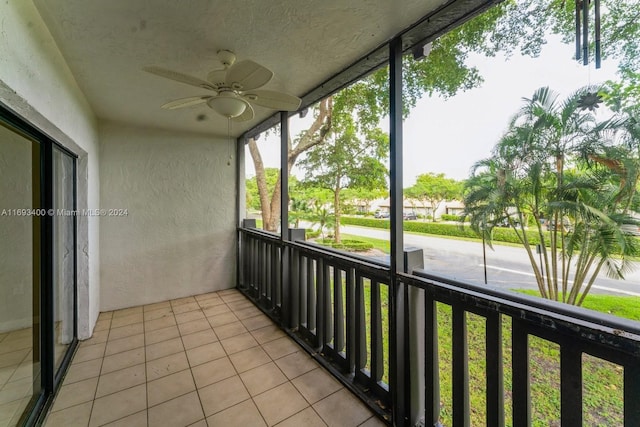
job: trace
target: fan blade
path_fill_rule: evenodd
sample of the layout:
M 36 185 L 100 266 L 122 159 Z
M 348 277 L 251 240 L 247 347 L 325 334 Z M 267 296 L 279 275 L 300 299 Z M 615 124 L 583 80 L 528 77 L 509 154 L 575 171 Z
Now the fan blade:
M 169 79 L 191 85 L 193 86 L 210 90 L 217 90 L 210 83 L 206 81 L 189 75 L 155 66 L 142 67 L 144 71 Z
M 243 95 L 248 101 L 256 105 L 280 111 L 295 111 L 300 107 L 301 99 L 295 96 L 280 92 L 265 90 L 255 90 L 257 91 L 252 91 Z
M 238 116 L 231 119 L 232 120 L 238 122 L 246 121 L 250 120 L 254 118 L 254 111 L 252 107 L 249 103 L 246 103 L 246 108 L 242 114 Z
M 225 81 L 228 86 L 235 90 L 251 90 L 262 86 L 269 82 L 273 76 L 273 72 L 266 68 L 250 60 L 245 60 L 235 64 L 228 69 Z
M 213 96 L 198 96 L 194 97 L 191 97 L 178 99 L 167 103 L 161 106 L 161 108 L 166 109 L 176 109 L 194 106 L 199 104 L 206 103 Z

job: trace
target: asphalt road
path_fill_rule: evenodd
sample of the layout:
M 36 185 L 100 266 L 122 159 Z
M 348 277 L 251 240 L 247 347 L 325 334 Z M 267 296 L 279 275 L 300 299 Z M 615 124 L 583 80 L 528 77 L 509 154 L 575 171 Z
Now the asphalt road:
M 484 285 L 484 276 L 483 247 L 482 243 L 404 233 L 404 247 L 411 246 L 423 249 L 425 270 L 435 274 L 462 281 Z M 494 245 L 493 249 L 486 245 L 486 263 L 487 285 L 510 289 L 537 289 L 534 277 L 526 251 L 522 248 L 508 246 Z M 591 289 L 593 293 L 640 296 L 640 262 L 633 271 L 623 280 L 609 279 L 602 271 Z M 352 226 L 343 226 L 341 230 L 342 233 L 389 240 L 389 230 Z

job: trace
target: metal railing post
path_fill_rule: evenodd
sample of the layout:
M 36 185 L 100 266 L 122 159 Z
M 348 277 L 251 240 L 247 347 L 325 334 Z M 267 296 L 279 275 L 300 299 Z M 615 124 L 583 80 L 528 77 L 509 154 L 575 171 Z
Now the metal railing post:
M 298 326 L 299 312 L 299 299 L 301 282 L 299 280 L 299 258 L 293 249 L 283 245 L 281 254 L 282 260 L 282 318 L 284 326 L 288 328 L 294 328 Z M 300 229 L 288 228 L 288 240 L 291 241 L 305 240 L 306 236 L 306 229 Z

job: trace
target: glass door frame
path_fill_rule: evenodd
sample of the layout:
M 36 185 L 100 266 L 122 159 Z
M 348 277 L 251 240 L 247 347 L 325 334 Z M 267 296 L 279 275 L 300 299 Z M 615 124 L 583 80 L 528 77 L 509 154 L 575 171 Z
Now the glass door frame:
M 18 425 L 30 426 L 42 423 L 69 366 L 78 344 L 77 334 L 78 330 L 78 303 L 77 288 L 78 248 L 78 222 L 75 213 L 73 217 L 73 278 L 73 302 L 72 306 L 73 338 L 66 351 L 58 370 L 55 369 L 54 342 L 54 288 L 56 284 L 54 278 L 54 217 L 56 210 L 54 199 L 53 152 L 54 148 L 73 159 L 72 173 L 73 211 L 77 213 L 77 155 L 61 145 L 44 133 L 24 120 L 0 103 L 0 125 L 35 143 L 39 148 L 39 158 L 34 157 L 33 165 L 38 167 L 39 182 L 34 182 L 32 192 L 39 200 L 38 208 L 44 209 L 48 215 L 34 217 L 34 231 L 40 235 L 34 236 L 33 259 L 36 266 L 33 283 L 34 291 L 34 335 L 38 333 L 39 341 L 34 343 L 34 361 L 37 343 L 39 350 L 40 369 L 38 374 L 40 378 L 40 390 L 36 392 L 35 387 L 33 397 L 18 421 Z

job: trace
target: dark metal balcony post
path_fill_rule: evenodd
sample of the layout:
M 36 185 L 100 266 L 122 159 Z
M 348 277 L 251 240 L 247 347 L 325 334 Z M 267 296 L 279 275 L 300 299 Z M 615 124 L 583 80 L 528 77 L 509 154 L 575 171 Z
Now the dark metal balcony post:
M 297 250 L 284 247 L 282 249 L 283 265 L 288 263 L 289 267 L 287 275 L 282 277 L 283 283 L 283 293 L 282 297 L 283 321 L 286 327 L 291 328 L 297 328 L 300 322 L 300 292 L 303 282 L 299 281 L 301 268 L 300 255 Z M 289 229 L 289 241 L 305 240 L 306 236 L 305 229 Z
M 625 427 L 635 426 L 640 425 L 640 406 L 631 402 L 637 402 L 638 397 L 640 394 L 640 365 L 636 357 L 632 362 L 624 366 L 624 422 Z
M 503 364 L 502 335 L 502 318 L 500 312 L 496 312 L 488 315 L 486 319 L 486 334 L 485 338 L 486 348 L 486 363 L 487 375 L 486 384 L 487 398 L 486 403 L 487 425 L 499 427 L 504 427 L 505 423 L 504 410 L 504 383 Z
M 281 172 L 281 198 L 280 203 L 281 219 L 281 223 L 280 227 L 282 240 L 287 240 L 288 236 L 286 232 L 288 228 L 288 203 L 289 199 L 288 190 L 289 179 L 288 160 L 289 123 L 288 114 L 287 112 L 280 112 L 280 130 L 281 136 L 280 140 L 281 148 L 280 152 Z
M 432 293 L 426 293 L 424 309 L 425 313 L 425 372 L 426 376 L 425 383 L 425 426 L 433 426 L 442 427 L 441 423 L 439 422 L 441 405 L 440 400 L 439 369 L 438 330 L 438 326 L 437 305 Z
M 289 179 L 288 160 L 289 123 L 288 112 L 280 112 L 281 150 L 280 149 L 281 170 L 281 193 L 280 208 L 281 216 L 280 231 L 281 241 L 285 242 L 291 239 L 289 230 L 288 213 L 288 203 L 289 199 L 288 190 Z M 291 295 L 291 288 L 290 263 L 291 255 L 289 247 L 283 245 L 281 251 L 280 277 L 281 293 L 281 307 L 282 311 L 281 318 L 284 326 L 291 327 L 293 323 L 291 307 L 292 302 Z
M 389 43 L 390 138 L 390 233 L 391 265 L 389 313 L 390 317 L 390 386 L 393 411 L 392 418 L 393 425 L 399 426 L 408 424 L 409 404 L 406 389 L 405 372 L 409 354 L 406 348 L 406 343 L 405 329 L 407 325 L 403 308 L 404 294 L 405 285 L 398 281 L 396 273 L 403 271 L 404 265 L 403 242 L 403 176 L 402 172 L 403 164 L 402 151 L 403 153 L 402 116 L 403 111 L 402 94 L 403 79 L 402 72 L 402 37 L 397 37 Z
M 326 307 L 325 294 L 326 280 L 325 282 L 327 268 L 323 258 L 318 258 L 316 262 L 316 284 L 315 288 L 316 296 L 316 309 L 315 313 L 316 317 L 315 328 L 316 347 L 321 350 L 325 342 L 325 325 Z
M 561 392 L 561 415 L 562 425 L 566 427 L 583 426 L 582 411 L 583 406 L 582 395 L 582 389 L 583 385 L 582 374 L 582 353 L 576 343 L 566 339 L 561 345 L 560 352 L 560 370 L 561 382 L 560 386 Z
M 237 222 L 244 228 L 244 224 L 246 211 L 246 193 L 244 148 L 245 148 L 244 139 L 237 139 L 235 147 L 236 151 L 235 176 L 236 195 L 235 204 Z M 246 271 L 247 254 L 244 240 L 240 231 L 237 233 L 236 254 L 236 287 L 244 287 L 246 279 L 245 271 Z
M 465 309 L 457 303 L 452 306 L 452 326 L 453 330 L 452 339 L 453 390 L 452 388 L 453 400 L 453 425 L 468 427 L 470 426 L 469 376 L 468 361 L 467 321 Z
M 512 319 L 512 376 L 513 388 L 512 392 L 513 400 L 513 424 L 518 425 L 529 426 L 531 421 L 529 369 L 528 356 L 529 351 L 528 346 L 528 335 L 525 324 L 518 319 Z

